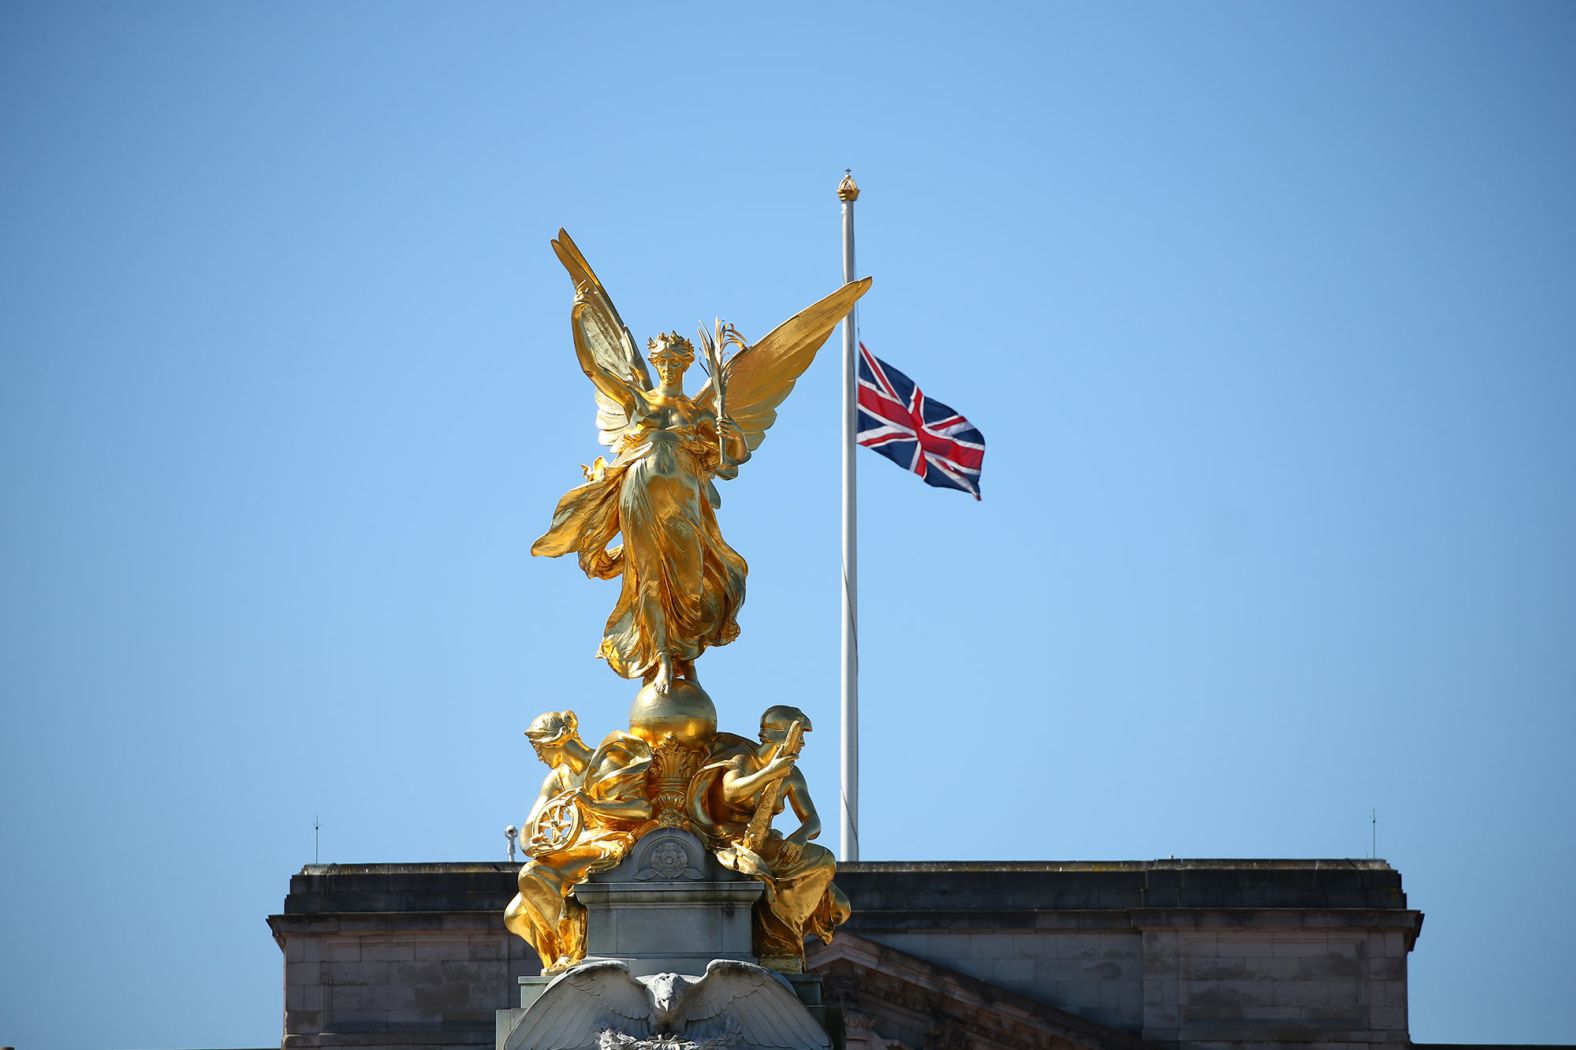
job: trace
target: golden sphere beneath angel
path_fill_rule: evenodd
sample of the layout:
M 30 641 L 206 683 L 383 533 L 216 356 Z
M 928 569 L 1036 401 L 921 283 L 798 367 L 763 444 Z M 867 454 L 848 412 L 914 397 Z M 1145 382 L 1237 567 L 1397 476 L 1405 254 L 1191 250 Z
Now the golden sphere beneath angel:
M 629 732 L 654 747 L 669 736 L 682 745 L 700 744 L 712 738 L 717 730 L 717 714 L 712 700 L 701 686 L 685 679 L 675 679 L 666 693 L 652 683 L 645 684 L 632 702 L 629 718 Z

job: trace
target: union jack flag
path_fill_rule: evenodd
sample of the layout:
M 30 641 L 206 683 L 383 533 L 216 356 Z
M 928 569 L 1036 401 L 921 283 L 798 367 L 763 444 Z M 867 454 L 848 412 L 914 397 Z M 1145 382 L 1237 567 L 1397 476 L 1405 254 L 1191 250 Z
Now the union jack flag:
M 979 480 L 984 450 L 984 437 L 966 418 L 948 406 L 926 397 L 910 378 L 872 355 L 861 341 L 858 374 L 858 443 L 873 449 L 924 479 L 928 485 L 965 491 L 980 499 Z

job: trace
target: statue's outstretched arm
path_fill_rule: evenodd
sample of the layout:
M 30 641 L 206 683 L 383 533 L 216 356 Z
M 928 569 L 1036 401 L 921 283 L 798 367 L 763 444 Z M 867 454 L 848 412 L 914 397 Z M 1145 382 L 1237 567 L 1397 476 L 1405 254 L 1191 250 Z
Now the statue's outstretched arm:
M 554 768 L 549 771 L 542 784 L 537 797 L 533 804 L 523 825 L 523 837 L 527 839 L 533 834 L 538 816 L 549 801 L 557 795 L 560 789 L 558 769 Z
M 794 756 L 777 755 L 754 773 L 744 774 L 731 770 L 723 775 L 722 788 L 725 799 L 731 803 L 739 803 L 752 798 L 769 783 L 789 775 L 794 769 Z
M 596 387 L 598 392 L 623 408 L 626 414 L 630 413 L 636 405 L 638 387 L 628 379 L 616 375 L 601 364 L 587 339 L 582 318 L 588 304 L 582 292 L 577 294 L 571 315 L 573 341 L 577 358 L 583 371 Z
M 651 388 L 650 375 L 633 339 L 617 312 L 604 287 L 567 233 L 561 229 L 551 245 L 569 275 L 575 291 L 571 315 L 574 346 L 581 368 L 594 384 L 597 394 L 597 424 L 603 444 L 617 448 L 639 402 L 640 393 Z

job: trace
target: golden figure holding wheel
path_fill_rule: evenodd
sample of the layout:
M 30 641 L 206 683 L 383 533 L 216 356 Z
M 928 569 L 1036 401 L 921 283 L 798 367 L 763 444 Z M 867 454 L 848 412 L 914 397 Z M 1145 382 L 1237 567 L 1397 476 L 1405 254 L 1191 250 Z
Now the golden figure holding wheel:
M 577 359 L 594 386 L 601 439 L 615 453 L 611 463 L 600 456 L 584 470 L 586 482 L 561 498 L 547 533 L 533 543 L 532 554 L 555 557 L 574 552 L 588 577 L 621 580 L 620 595 L 608 620 L 598 652 L 621 677 L 642 679 L 660 694 L 668 694 L 676 677 L 696 683 L 694 662 L 707 647 L 730 643 L 738 634 L 737 616 L 744 599 L 747 563 L 723 538 L 715 513 L 721 502 L 713 478 L 731 479 L 762 441 L 781 404 L 831 332 L 870 285 L 869 277 L 849 284 L 790 318 L 752 345 L 728 325 L 700 335 L 711 375 L 694 398 L 684 394 L 683 377 L 696 355 L 692 342 L 671 331 L 647 342 L 656 383 L 598 278 L 563 229 L 552 246 L 575 286 L 570 322 Z M 730 345 L 738 349 L 724 361 L 721 353 Z
M 525 732 L 537 755 L 550 768 L 521 832 L 528 860 L 517 875 L 518 892 L 505 911 L 505 927 L 537 948 L 545 973 L 560 972 L 585 957 L 586 908 L 572 897 L 572 889 L 590 875 L 618 865 L 651 815 L 651 806 L 645 795 L 646 773 L 651 764 L 651 751 L 643 742 L 625 733 L 613 732 L 594 750 L 579 737 L 577 716 L 570 710 L 540 714 Z

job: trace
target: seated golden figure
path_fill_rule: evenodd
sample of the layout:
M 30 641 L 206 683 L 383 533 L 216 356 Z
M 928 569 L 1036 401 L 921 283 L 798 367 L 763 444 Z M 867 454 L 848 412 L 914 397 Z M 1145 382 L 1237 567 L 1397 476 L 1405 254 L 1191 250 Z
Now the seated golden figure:
M 586 908 L 569 895 L 572 889 L 591 875 L 617 866 L 634 842 L 638 830 L 650 819 L 652 810 L 645 791 L 646 774 L 653 756 L 643 740 L 615 731 L 594 751 L 579 738 L 576 714 L 566 711 L 542 713 L 525 732 L 540 759 L 550 768 L 524 826 L 523 845 L 529 858 L 518 874 L 518 892 L 505 911 L 505 926 L 537 949 L 545 975 L 562 972 L 585 957 Z
M 691 822 L 708 839 L 720 863 L 761 880 L 767 888 L 754 910 L 754 949 L 763 966 L 791 973 L 804 972 L 804 940 L 812 932 L 830 943 L 836 927 L 846 921 L 851 912 L 847 898 L 832 882 L 837 865 L 833 852 L 810 841 L 820 834 L 821 824 L 804 776 L 795 764 L 804 731 L 811 729 L 809 718 L 798 708 L 776 705 L 762 715 L 759 746 L 751 746 L 735 737 L 719 737 L 715 760 L 697 774 L 691 793 Z M 801 823 L 786 836 L 771 827 L 772 818 L 790 805 Z

